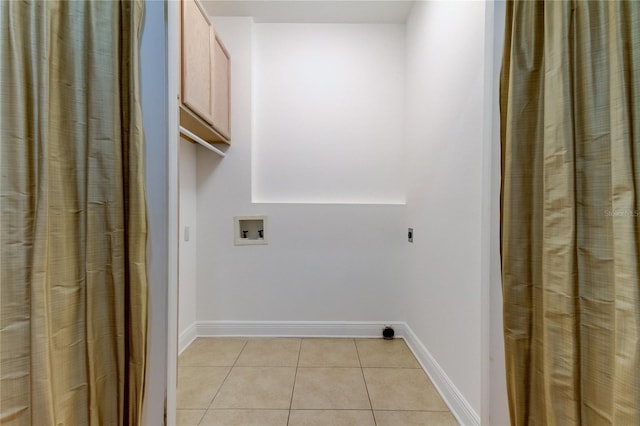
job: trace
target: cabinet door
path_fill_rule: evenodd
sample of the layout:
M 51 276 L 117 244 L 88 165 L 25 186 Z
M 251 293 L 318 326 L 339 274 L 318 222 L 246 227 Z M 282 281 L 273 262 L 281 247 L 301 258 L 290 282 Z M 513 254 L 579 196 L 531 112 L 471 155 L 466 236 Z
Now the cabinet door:
M 230 58 L 228 53 L 216 35 L 213 44 L 213 50 L 212 54 L 213 62 L 213 77 L 211 94 L 213 114 L 213 125 L 225 138 L 230 139 Z
M 211 97 L 211 47 L 214 37 L 213 30 L 207 16 L 201 8 L 198 2 L 193 0 L 183 0 L 182 18 L 182 102 L 208 123 L 212 123 L 213 115 Z

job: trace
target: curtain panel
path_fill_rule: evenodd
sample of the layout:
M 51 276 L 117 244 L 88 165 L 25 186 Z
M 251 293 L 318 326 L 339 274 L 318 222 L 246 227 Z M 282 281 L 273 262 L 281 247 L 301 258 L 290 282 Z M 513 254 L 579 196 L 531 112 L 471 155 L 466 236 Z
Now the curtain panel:
M 138 53 L 144 1 L 50 1 L 0 1 L 0 161 L 2 166 L 0 189 L 1 264 L 0 325 L 0 423 L 17 425 L 139 425 L 144 392 L 147 328 L 146 206 L 144 189 L 143 138 L 139 92 Z
M 501 220 L 505 350 L 511 421 L 513 425 L 640 425 L 640 273 L 640 1 L 511 1 L 507 3 L 505 45 L 501 78 L 502 194 Z

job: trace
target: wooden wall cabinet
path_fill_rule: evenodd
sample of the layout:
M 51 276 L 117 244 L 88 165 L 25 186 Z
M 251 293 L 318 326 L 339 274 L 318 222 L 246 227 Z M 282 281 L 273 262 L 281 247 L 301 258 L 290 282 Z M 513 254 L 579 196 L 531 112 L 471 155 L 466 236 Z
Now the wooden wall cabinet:
M 180 125 L 198 137 L 211 144 L 230 143 L 230 57 L 222 42 L 216 34 L 206 12 L 197 0 L 182 0 L 181 41 L 181 78 Z
M 214 35 L 212 50 L 213 76 L 211 90 L 213 125 L 220 133 L 228 139 L 230 139 L 230 58 L 228 53 L 218 36 Z

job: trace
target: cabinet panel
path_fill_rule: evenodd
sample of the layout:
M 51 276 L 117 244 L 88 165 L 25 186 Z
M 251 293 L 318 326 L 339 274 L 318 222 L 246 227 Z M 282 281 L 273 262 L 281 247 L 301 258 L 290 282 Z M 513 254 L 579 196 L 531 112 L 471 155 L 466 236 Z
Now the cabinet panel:
M 211 49 L 214 38 L 213 30 L 206 15 L 195 0 L 183 0 L 182 6 L 182 102 L 196 113 L 203 119 L 209 123 L 213 122 L 213 107 L 210 94 L 212 85 L 211 76 Z
M 213 44 L 213 50 L 212 54 L 213 62 L 213 76 L 211 96 L 212 101 L 213 123 L 215 128 L 228 139 L 230 139 L 230 59 L 228 53 L 217 36 L 215 36 Z

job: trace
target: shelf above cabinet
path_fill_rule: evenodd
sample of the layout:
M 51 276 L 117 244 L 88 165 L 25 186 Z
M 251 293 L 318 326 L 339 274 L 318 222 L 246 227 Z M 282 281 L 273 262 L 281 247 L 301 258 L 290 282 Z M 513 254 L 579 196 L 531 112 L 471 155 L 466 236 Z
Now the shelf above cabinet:
M 229 141 L 212 127 L 195 114 L 188 108 L 180 103 L 179 108 L 180 126 L 185 128 L 204 141 L 224 151 L 229 147 Z M 199 142 L 186 135 L 185 136 L 194 142 Z
M 225 152 L 219 149 L 213 144 L 211 144 L 203 140 L 182 126 L 179 126 L 180 133 L 182 137 L 189 141 L 194 142 L 215 153 L 222 157 L 226 156 Z

